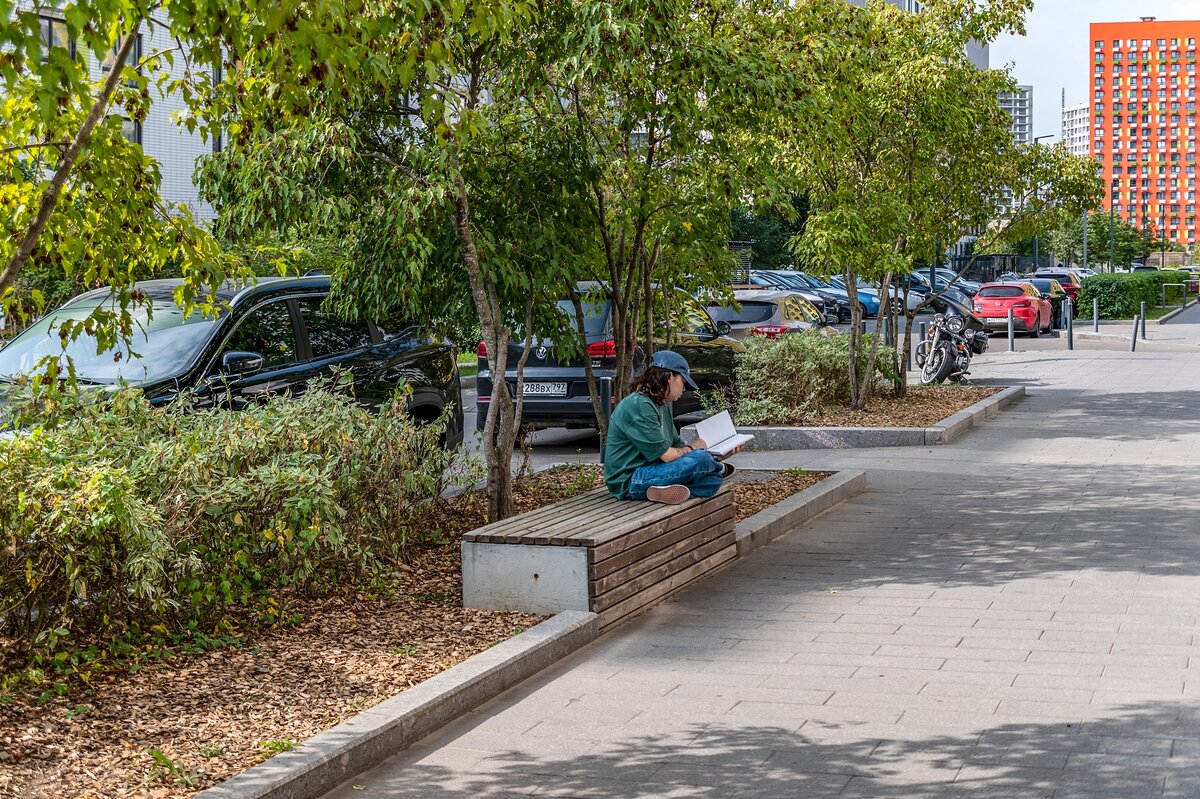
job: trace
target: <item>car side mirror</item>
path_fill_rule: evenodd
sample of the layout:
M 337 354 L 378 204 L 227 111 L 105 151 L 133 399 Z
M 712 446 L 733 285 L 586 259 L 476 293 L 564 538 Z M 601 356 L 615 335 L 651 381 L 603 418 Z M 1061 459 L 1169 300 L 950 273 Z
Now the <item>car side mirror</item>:
M 719 336 L 725 336 L 730 334 L 732 330 L 731 325 L 725 321 L 718 321 L 716 324 L 716 331 Z
M 239 351 L 225 352 L 221 359 L 220 371 L 223 376 L 230 377 L 246 377 L 257 373 L 262 370 L 264 363 L 264 357 L 258 353 Z

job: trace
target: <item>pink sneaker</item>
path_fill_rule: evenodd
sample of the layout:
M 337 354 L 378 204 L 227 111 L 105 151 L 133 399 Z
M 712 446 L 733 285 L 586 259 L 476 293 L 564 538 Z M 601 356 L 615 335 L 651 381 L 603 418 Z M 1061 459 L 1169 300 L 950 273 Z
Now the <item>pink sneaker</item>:
M 690 497 L 690 491 L 687 486 L 679 484 L 674 484 L 663 486 L 654 486 L 647 489 L 647 499 L 653 501 L 666 504 L 679 504 L 687 501 Z

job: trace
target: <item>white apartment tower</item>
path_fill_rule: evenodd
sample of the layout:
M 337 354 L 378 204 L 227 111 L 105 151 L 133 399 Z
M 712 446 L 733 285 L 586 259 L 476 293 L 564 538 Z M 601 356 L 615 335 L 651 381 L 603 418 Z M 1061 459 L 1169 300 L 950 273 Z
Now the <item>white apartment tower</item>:
M 1000 95 L 1000 105 L 1012 118 L 1012 131 L 1015 141 L 1020 143 L 1029 144 L 1033 142 L 1033 87 L 1029 85 L 1020 85 L 1015 92 L 1005 92 Z
M 1091 107 L 1088 102 L 1069 106 L 1064 106 L 1062 110 L 1062 122 L 1061 139 L 1073 155 L 1090 156 L 1090 123 Z

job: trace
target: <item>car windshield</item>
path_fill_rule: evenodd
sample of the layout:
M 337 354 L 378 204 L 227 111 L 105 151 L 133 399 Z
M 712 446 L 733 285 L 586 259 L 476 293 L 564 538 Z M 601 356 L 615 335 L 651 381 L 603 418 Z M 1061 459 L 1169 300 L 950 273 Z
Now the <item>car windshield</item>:
M 984 286 L 979 292 L 977 296 L 987 298 L 1019 297 L 1024 296 L 1024 290 L 1019 286 Z
M 195 358 L 219 322 L 197 312 L 184 319 L 181 309 L 171 303 L 152 311 L 144 306 L 130 309 L 134 330 L 129 347 L 121 340 L 113 347 L 98 352 L 95 337 L 84 334 L 64 346 L 59 333 L 61 322 L 84 320 L 105 302 L 105 298 L 70 304 L 46 316 L 14 338 L 0 353 L 0 375 L 10 379 L 34 370 L 42 358 L 64 355 L 72 359 L 79 379 L 95 383 L 115 383 L 119 381 L 135 384 L 151 382 L 178 374 Z
M 1052 294 L 1052 281 L 1047 279 L 1048 280 L 1033 280 L 1029 281 L 1043 294 Z
M 754 324 L 764 322 L 772 317 L 775 311 L 775 303 L 756 301 L 742 301 L 740 310 L 731 307 L 721 306 L 710 306 L 708 310 L 713 319 L 718 322 L 724 321 L 730 324 Z

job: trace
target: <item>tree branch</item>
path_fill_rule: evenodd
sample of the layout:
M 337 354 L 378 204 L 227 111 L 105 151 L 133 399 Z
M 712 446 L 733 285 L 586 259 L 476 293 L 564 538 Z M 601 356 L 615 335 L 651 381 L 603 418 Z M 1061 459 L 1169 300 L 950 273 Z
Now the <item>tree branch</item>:
M 121 70 L 114 68 L 106 78 L 100 93 L 72 142 L 64 152 L 49 184 L 44 191 L 38 211 L 33 223 L 26 232 L 13 256 L 0 274 L 0 295 L 4 294 L 13 284 L 36 247 L 54 209 L 68 177 L 83 149 L 87 144 L 97 123 L 107 110 L 110 100 L 121 77 Z M 141 22 L 140 18 L 133 27 L 134 33 L 125 35 L 115 60 L 117 64 L 124 64 L 137 40 L 136 31 Z

